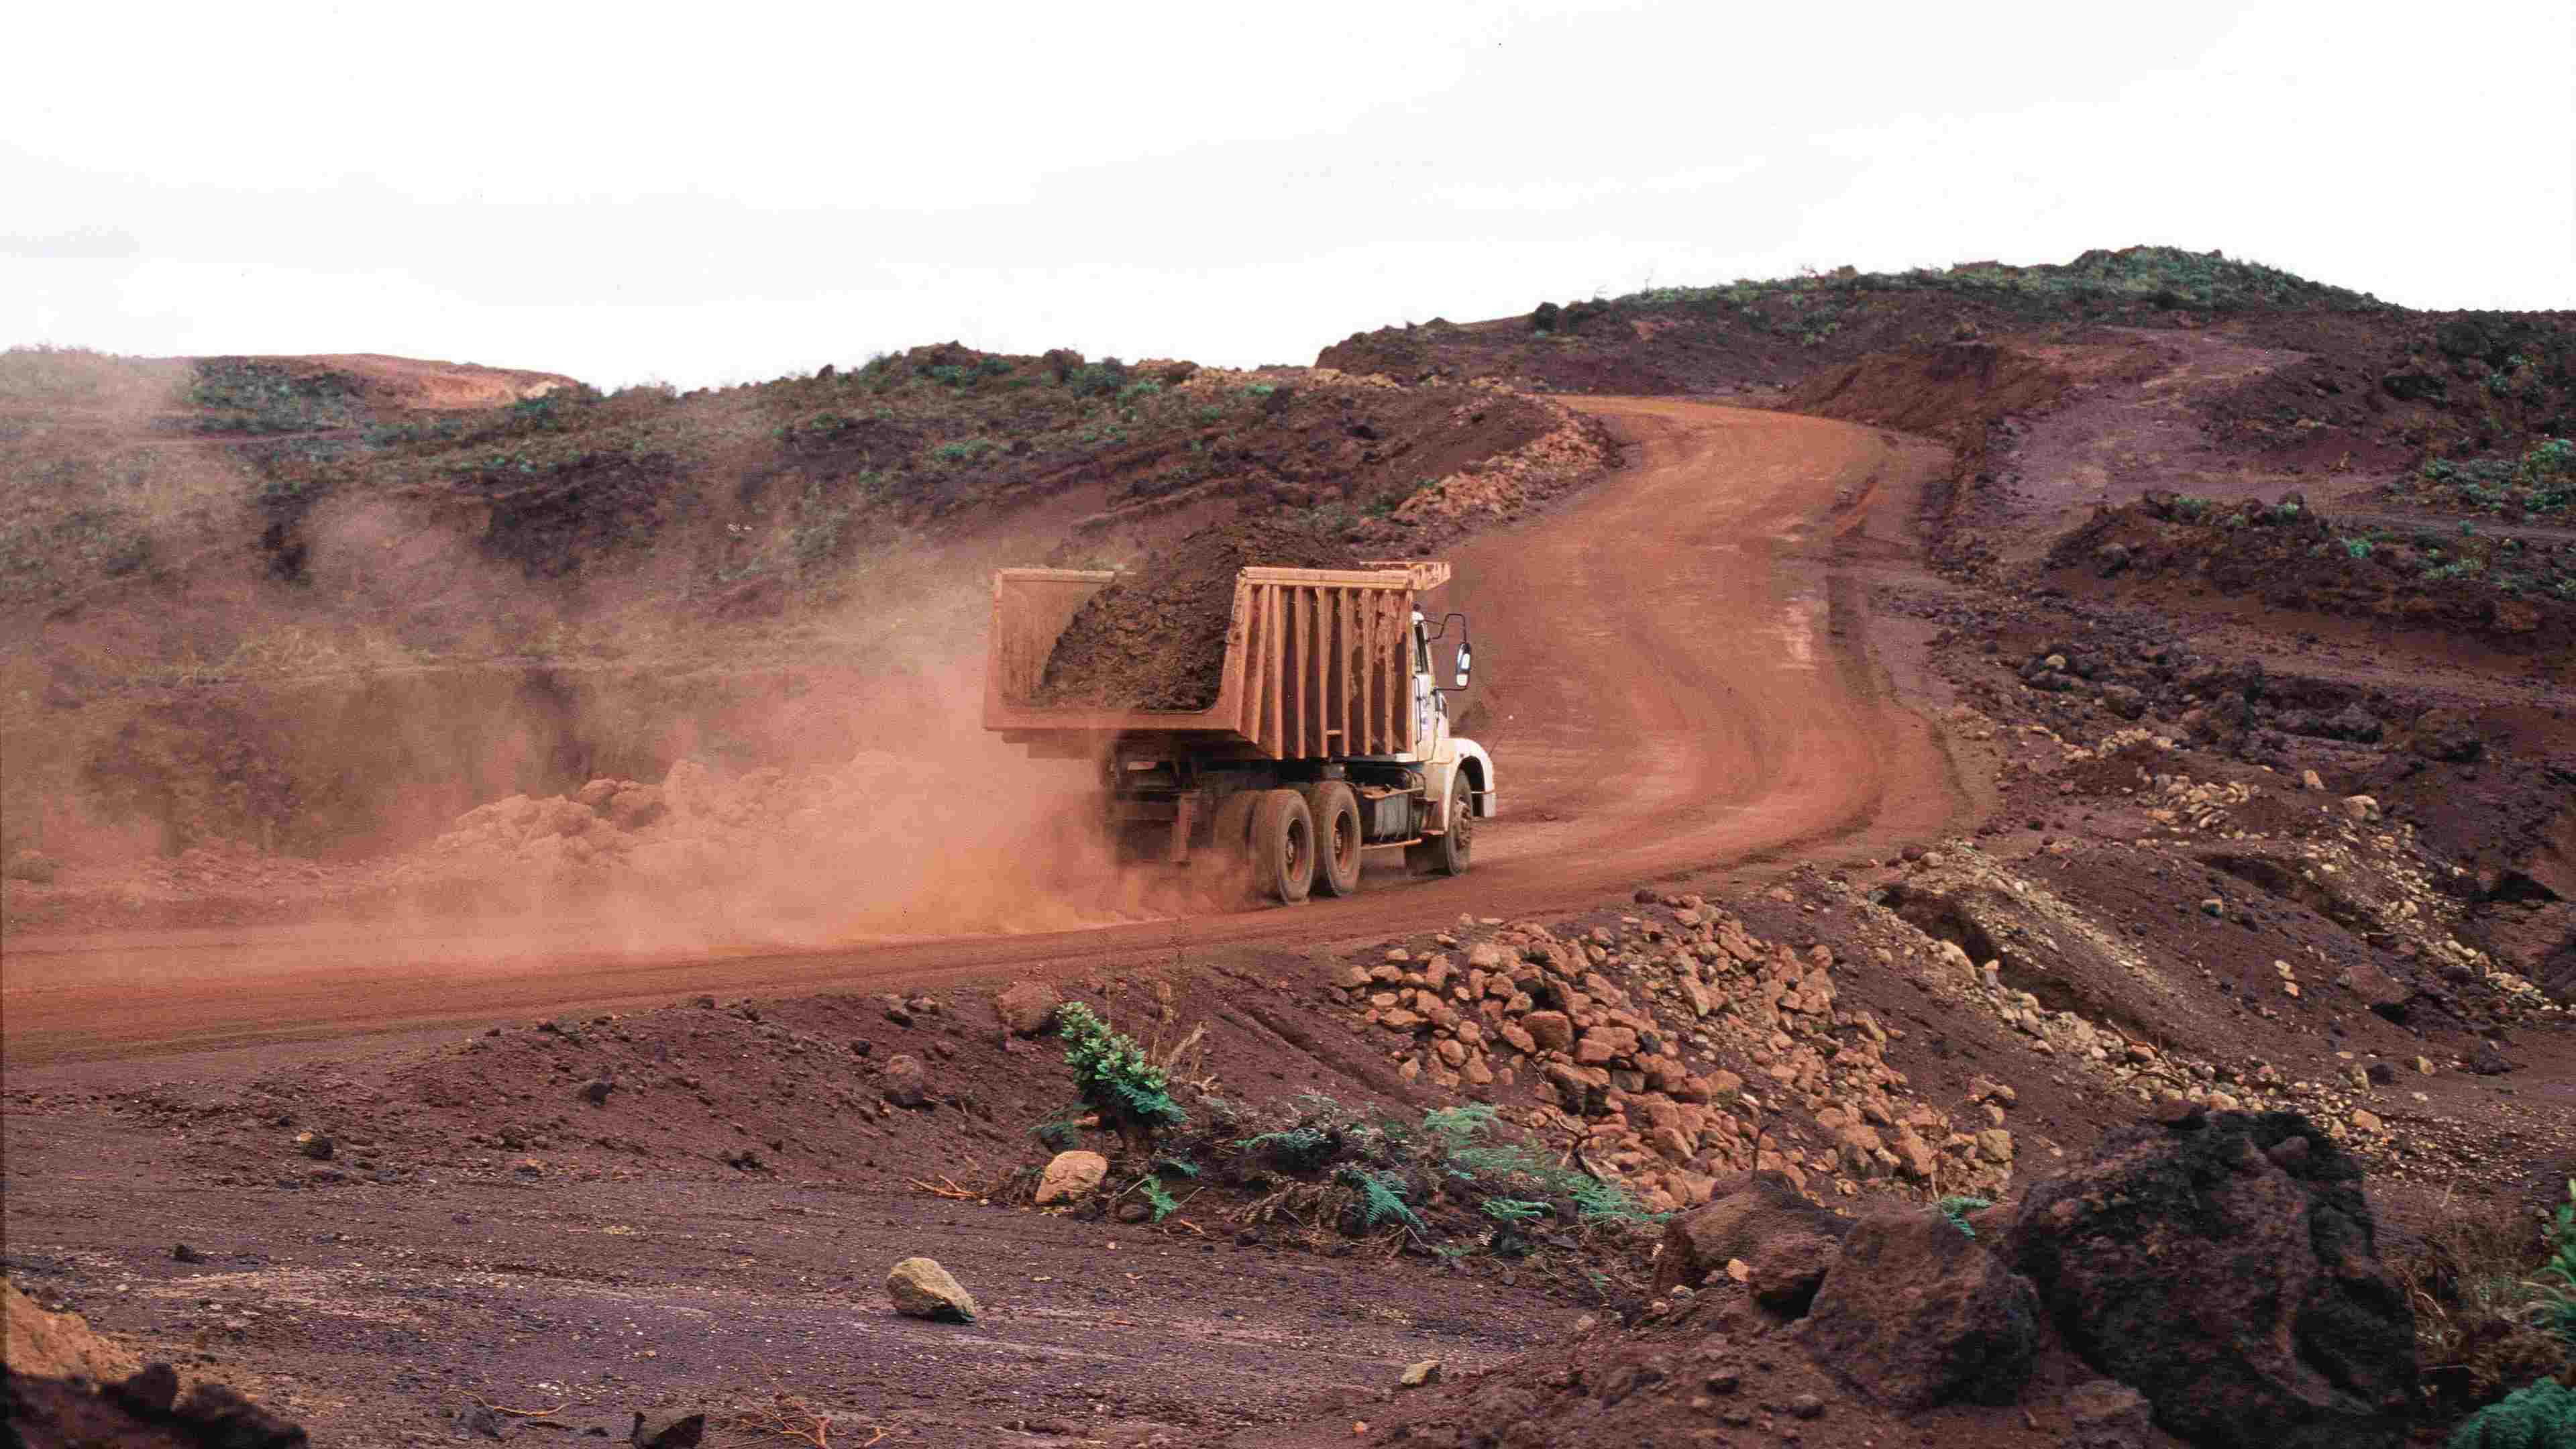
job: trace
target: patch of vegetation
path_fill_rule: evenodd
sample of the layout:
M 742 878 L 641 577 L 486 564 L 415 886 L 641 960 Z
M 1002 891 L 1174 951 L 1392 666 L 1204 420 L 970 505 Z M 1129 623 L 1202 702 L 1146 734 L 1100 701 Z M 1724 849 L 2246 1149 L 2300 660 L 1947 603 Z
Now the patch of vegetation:
M 1144 1048 L 1133 1038 L 1112 1028 L 1083 1002 L 1068 1002 L 1058 1008 L 1056 1022 L 1067 1044 L 1065 1062 L 1073 1069 L 1080 1098 L 1098 1114 L 1103 1125 L 1115 1131 L 1136 1151 L 1150 1146 L 1156 1133 L 1186 1123 L 1188 1115 L 1169 1092 L 1167 1073 L 1148 1062 Z
M 2388 307 L 2373 296 L 2305 279 L 2261 264 L 2165 246 L 2089 250 L 2070 263 L 2018 267 L 1989 263 L 1891 273 L 1862 273 L 1851 267 L 1773 280 L 1742 279 L 1724 286 L 1658 288 L 1622 296 L 1610 305 L 1622 308 L 1724 308 L 1763 318 L 1763 324 L 1821 341 L 1841 321 L 1846 308 L 1886 294 L 1946 293 L 2018 314 L 2103 313 L 2143 308 L 2218 313 L 2258 310 L 2378 311 Z M 1783 318 L 1782 311 L 1822 307 L 1800 319 Z
M 361 392 L 355 380 L 343 374 L 315 369 L 297 370 L 282 365 L 241 358 L 199 359 L 186 400 L 201 411 L 183 420 L 186 427 L 199 432 L 295 433 L 352 427 L 365 421 Z
M 1993 1207 L 1992 1199 L 1971 1195 L 1954 1195 L 1941 1198 L 1935 1204 L 1937 1210 L 1963 1234 L 1973 1239 L 1975 1235 L 1974 1228 L 1967 1220 L 1969 1214 Z
M 2538 441 L 2518 456 L 2463 460 L 2433 459 L 2417 470 L 2408 493 L 2412 500 L 2425 506 L 2505 516 L 2552 518 L 2576 512 L 2576 441 L 2555 437 Z
M 2511 1389 L 2576 1375 L 2576 1182 L 2569 1183 L 2569 1201 L 2544 1221 L 2503 1201 L 2471 1201 L 2448 1214 L 2420 1238 L 2390 1254 L 2390 1261 L 2415 1310 L 2423 1397 L 2438 1419 L 2488 1408 L 2499 1409 Z M 2501 1414 L 2474 1416 L 2468 1423 L 2501 1426 L 2523 1423 L 2532 1409 L 2550 1400 L 2543 1394 Z M 2513 1439 L 2470 1439 L 2469 1443 L 2519 1443 Z
M 2576 1389 L 2554 1380 L 2542 1380 L 2519 1390 L 2468 1417 L 2447 1440 L 2448 1449 L 2576 1449 Z

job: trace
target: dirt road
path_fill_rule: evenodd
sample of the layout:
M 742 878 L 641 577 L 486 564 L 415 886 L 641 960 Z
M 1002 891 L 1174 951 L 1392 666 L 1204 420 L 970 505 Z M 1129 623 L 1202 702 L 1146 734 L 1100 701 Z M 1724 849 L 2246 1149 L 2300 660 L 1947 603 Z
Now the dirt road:
M 131 940 L 17 940 L 7 955 L 0 1041 L 16 1084 L 83 1078 L 127 1058 L 213 1053 L 195 1067 L 224 1072 L 227 1054 L 257 1047 L 270 1068 L 282 1046 L 446 1028 L 549 1011 L 634 1006 L 691 991 L 820 990 L 971 979 L 996 973 L 1112 970 L 1120 961 L 1225 958 L 1253 967 L 1459 911 L 1526 916 L 1569 905 L 1602 889 L 1767 862 L 1826 847 L 1866 855 L 1955 826 L 1974 811 L 1934 729 L 1901 687 L 1904 661 L 1870 617 L 1863 577 L 1904 563 L 1918 492 L 1946 461 L 1937 444 L 1828 420 L 1664 399 L 1583 399 L 1631 444 L 1629 465 L 1564 508 L 1462 547 L 1447 607 L 1470 613 L 1480 649 L 1478 690 L 1461 721 L 1498 759 L 1505 814 L 1479 831 L 1477 868 L 1464 880 L 1408 881 L 1382 868 L 1357 899 L 1308 907 L 1053 935 L 944 939 L 789 953 L 753 948 L 673 960 L 597 950 L 581 925 L 499 947 L 469 939 L 256 930 Z

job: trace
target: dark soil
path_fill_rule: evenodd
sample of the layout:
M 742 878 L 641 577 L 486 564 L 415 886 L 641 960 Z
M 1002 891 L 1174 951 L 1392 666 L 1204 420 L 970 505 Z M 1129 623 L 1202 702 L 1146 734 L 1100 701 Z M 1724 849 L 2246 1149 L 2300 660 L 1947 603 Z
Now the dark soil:
M 1212 706 L 1219 692 L 1238 573 L 1252 566 L 1351 570 L 1363 562 L 1340 529 L 1292 515 L 1253 519 L 1202 530 L 1096 594 L 1070 621 L 1050 656 L 1036 703 L 1051 706 L 1198 711 Z

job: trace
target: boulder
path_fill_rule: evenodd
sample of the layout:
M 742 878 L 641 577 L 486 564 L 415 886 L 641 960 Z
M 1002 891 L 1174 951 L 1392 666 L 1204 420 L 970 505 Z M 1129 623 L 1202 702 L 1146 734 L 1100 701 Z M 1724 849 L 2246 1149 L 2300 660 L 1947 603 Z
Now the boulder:
M 2151 1409 L 2143 1395 L 2126 1385 L 2107 1380 L 2093 1380 L 2076 1385 L 2067 1391 L 2064 1405 L 2071 1425 L 2064 1449 L 2148 1449 L 2151 1432 Z
M 1801 1231 L 1773 1234 L 1756 1245 L 1748 1262 L 1747 1287 L 1758 1304 L 1788 1318 L 1806 1314 L 1839 1252 L 1840 1241 L 1822 1234 Z
M 1107 1158 L 1100 1153 L 1083 1150 L 1074 1150 L 1058 1153 L 1045 1168 L 1034 1198 L 1036 1205 L 1043 1206 L 1079 1200 L 1095 1191 L 1106 1177 L 1109 1166 Z
M 1795 1330 L 1816 1360 L 1871 1399 L 1908 1413 L 1959 1401 L 2010 1403 L 2026 1382 L 2041 1335 L 2037 1295 L 2030 1282 L 1940 1214 L 1890 1203 L 1861 1216 L 1846 1235 L 1805 1320 Z
M 1034 1037 L 1052 1029 L 1061 997 L 1052 987 L 1040 982 L 1022 981 L 1013 983 L 995 997 L 996 1012 L 1003 1024 L 1014 1034 L 1023 1037 Z
M 1789 1178 L 1775 1170 L 1736 1174 L 1717 1183 L 1708 1204 L 1671 1219 L 1666 1225 L 1652 1288 L 1652 1296 L 1663 1297 L 1676 1287 L 1698 1287 L 1712 1275 L 1722 1273 L 1731 1259 L 1752 1263 L 1770 1238 L 1804 1234 L 1839 1242 L 1852 1223 L 1803 1198 Z
M 2095 1369 L 2142 1392 L 2166 1431 L 2211 1449 L 2391 1449 L 2404 1441 L 2416 1363 L 2413 1315 L 2407 1298 L 2377 1253 L 2375 1220 L 2360 1190 L 2361 1168 L 2325 1133 L 2297 1114 L 2220 1112 L 2196 1122 L 2137 1124 L 2111 1134 L 2087 1161 L 2029 1189 L 2006 1234 L 2005 1255 L 2036 1284 L 2045 1312 L 2069 1344 Z
M 971 1323 L 981 1310 L 975 1299 L 942 1265 L 927 1257 L 911 1257 L 896 1263 L 887 1278 L 887 1290 L 896 1310 L 903 1315 L 945 1322 Z
M 896 1054 L 888 1059 L 884 1067 L 883 1094 L 888 1102 L 898 1107 L 916 1108 L 928 1104 L 928 1071 L 920 1059 L 909 1054 Z

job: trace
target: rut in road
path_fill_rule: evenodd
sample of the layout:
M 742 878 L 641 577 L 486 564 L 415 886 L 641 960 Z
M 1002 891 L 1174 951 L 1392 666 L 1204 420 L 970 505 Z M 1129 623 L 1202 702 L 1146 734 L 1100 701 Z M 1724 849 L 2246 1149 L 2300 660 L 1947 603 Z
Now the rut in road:
M 1478 835 L 1478 867 L 1463 879 L 1410 881 L 1381 865 L 1359 897 L 1326 905 L 1047 935 L 965 938 L 801 952 L 653 957 L 583 949 L 580 925 L 566 924 L 554 945 L 497 957 L 467 940 L 346 938 L 332 944 L 277 931 L 62 951 L 13 949 L 6 972 L 5 1052 L 14 1069 L 424 1031 L 503 1016 L 633 1006 L 690 991 L 820 990 L 942 984 L 998 972 L 1095 972 L 1186 953 L 1268 967 L 1313 947 L 1463 910 L 1515 916 L 1578 904 L 1603 890 L 1825 847 L 1868 853 L 1953 827 L 1971 811 L 1933 725 L 1900 702 L 1889 671 L 1906 663 L 1873 626 L 1860 573 L 1911 556 L 1909 529 L 1923 486 L 1948 464 L 1940 446 L 1875 429 L 1801 416 L 1666 399 L 1583 399 L 1631 444 L 1629 464 L 1559 511 L 1469 542 L 1442 607 L 1469 612 L 1480 645 L 1478 682 L 1459 723 L 1497 758 L 1505 813 Z

